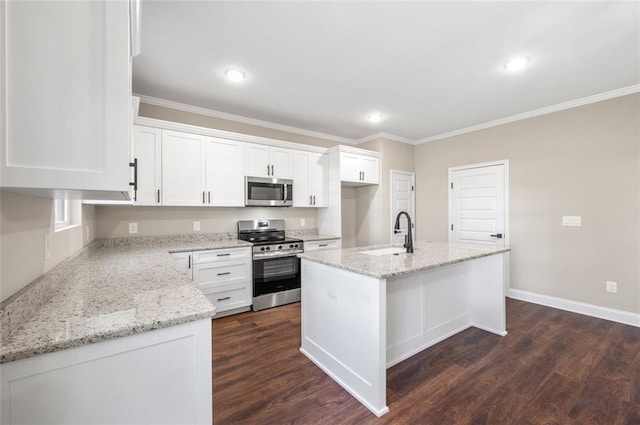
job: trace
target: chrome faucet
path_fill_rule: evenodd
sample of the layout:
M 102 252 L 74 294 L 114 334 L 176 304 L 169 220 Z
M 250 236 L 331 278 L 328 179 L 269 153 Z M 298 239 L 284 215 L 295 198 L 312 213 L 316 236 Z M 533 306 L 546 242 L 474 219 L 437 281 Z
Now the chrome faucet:
M 404 211 L 400 211 L 397 215 L 394 228 L 396 230 L 400 230 L 400 219 L 401 215 L 405 215 L 407 219 L 408 225 L 408 233 L 405 237 L 405 242 L 403 247 L 407 248 L 406 253 L 414 253 L 413 247 L 412 234 L 412 222 L 410 217 L 408 213 Z

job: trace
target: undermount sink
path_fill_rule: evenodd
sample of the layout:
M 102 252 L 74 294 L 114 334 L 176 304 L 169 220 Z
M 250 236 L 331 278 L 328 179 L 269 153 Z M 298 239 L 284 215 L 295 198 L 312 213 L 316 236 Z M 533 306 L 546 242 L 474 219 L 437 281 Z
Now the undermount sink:
M 362 255 L 363 254 L 378 256 L 397 254 L 406 252 L 406 248 L 400 247 L 391 247 L 389 248 L 384 248 L 366 251 L 361 251 Z

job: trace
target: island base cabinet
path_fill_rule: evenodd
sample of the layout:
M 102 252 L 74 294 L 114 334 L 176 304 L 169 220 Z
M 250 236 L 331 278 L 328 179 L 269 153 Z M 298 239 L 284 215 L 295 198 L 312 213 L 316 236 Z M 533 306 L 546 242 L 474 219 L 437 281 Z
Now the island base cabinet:
M 303 311 L 302 316 L 302 331 L 301 352 L 375 414 L 379 417 L 389 411 L 386 405 L 386 362 L 385 358 L 386 344 L 385 318 L 386 310 L 386 280 L 379 280 L 302 259 L 302 279 L 301 298 Z
M 1 379 L 1 401 L 0 422 L 7 425 L 14 424 L 201 424 L 212 424 L 211 335 L 211 320 L 207 318 L 184 324 L 41 355 L 0 365 Z

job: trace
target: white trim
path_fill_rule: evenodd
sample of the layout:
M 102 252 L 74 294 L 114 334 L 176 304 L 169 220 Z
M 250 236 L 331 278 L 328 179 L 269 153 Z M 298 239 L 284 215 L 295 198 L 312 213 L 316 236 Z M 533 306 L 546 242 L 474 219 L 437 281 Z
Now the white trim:
M 526 291 L 513 289 L 509 289 L 507 297 L 533 303 L 576 313 L 637 327 L 640 327 L 640 314 L 600 306 L 591 304 L 538 294 Z
M 473 132 L 484 129 L 547 114 L 577 107 L 606 100 L 635 93 L 640 92 L 640 84 L 610 91 L 591 96 L 585 97 L 562 103 L 541 108 L 527 112 L 510 116 L 449 132 L 420 139 L 414 141 L 414 145 L 418 145 Z
M 350 146 L 338 145 L 328 149 L 331 152 L 335 151 L 341 153 L 341 152 L 368 156 L 380 158 L 380 153 L 376 151 L 368 150 L 354 147 Z
M 500 165 L 504 166 L 504 192 L 505 196 L 504 203 L 504 228 L 503 232 L 505 241 L 505 247 L 509 246 L 510 237 L 509 202 L 510 198 L 509 191 L 510 193 L 509 180 L 509 159 L 502 160 L 452 167 L 448 168 L 448 187 L 450 187 L 452 182 L 452 173 L 456 171 Z M 448 228 L 451 229 L 452 217 L 451 192 L 448 188 Z M 449 242 L 451 239 L 451 231 L 448 229 L 449 237 Z
M 405 170 L 390 169 L 389 177 L 390 175 L 389 186 L 390 202 L 389 206 L 390 210 L 390 220 L 389 224 L 390 238 L 389 243 L 393 243 L 393 228 L 395 224 L 393 214 L 394 209 L 393 188 L 392 181 L 393 183 L 393 173 L 401 174 L 411 176 L 411 183 L 414 190 L 412 190 L 412 211 L 409 211 L 413 225 L 413 229 L 409 229 L 412 231 L 412 237 L 415 242 L 416 238 L 416 234 L 415 211 L 415 172 L 403 171 Z
M 135 94 L 133 95 L 139 97 L 141 102 L 147 104 L 211 117 L 277 130 L 295 134 L 318 138 L 339 143 L 356 144 L 356 141 L 352 139 L 309 130 L 299 128 L 275 123 L 246 117 L 209 109 L 166 100 L 144 95 Z
M 356 140 L 353 142 L 357 145 L 368 142 L 374 140 L 380 139 L 384 139 L 413 145 L 415 144 L 413 140 L 400 136 L 384 132 L 380 132 L 378 133 L 372 134 Z
M 145 126 L 159 129 L 170 130 L 198 135 L 214 137 L 250 143 L 254 143 L 279 147 L 321 153 L 328 153 L 328 148 L 267 138 L 238 133 L 191 125 L 145 117 L 139 117 L 135 119 L 134 124 L 138 126 Z

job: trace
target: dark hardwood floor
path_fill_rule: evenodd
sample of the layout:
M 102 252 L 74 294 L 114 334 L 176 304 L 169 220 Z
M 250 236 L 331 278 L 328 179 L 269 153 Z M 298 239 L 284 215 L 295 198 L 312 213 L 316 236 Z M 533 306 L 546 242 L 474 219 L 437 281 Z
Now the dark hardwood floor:
M 381 418 L 377 418 L 300 353 L 300 303 L 213 320 L 213 384 L 214 424 L 469 424 L 514 425 L 557 424 L 640 425 L 640 329 L 616 323 L 513 300 L 507 300 L 507 336 L 501 337 L 472 328 L 438 344 L 389 369 L 387 375 L 387 404 L 390 411 Z

